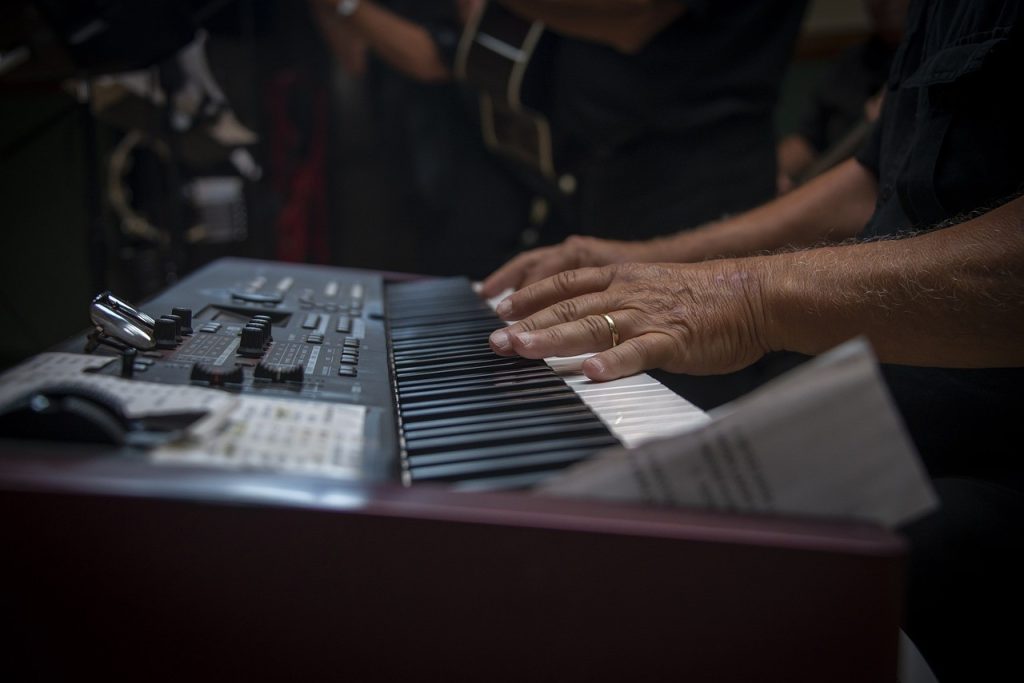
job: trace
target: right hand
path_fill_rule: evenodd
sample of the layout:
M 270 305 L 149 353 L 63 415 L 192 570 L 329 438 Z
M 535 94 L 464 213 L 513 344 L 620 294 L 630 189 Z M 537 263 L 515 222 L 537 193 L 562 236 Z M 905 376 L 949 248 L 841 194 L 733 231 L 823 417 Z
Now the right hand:
M 481 295 L 487 298 L 496 296 L 509 288 L 518 289 L 563 271 L 590 266 L 600 266 L 630 262 L 642 262 L 660 260 L 650 242 L 629 242 L 574 235 L 559 244 L 530 250 L 516 256 L 485 279 L 481 287 Z

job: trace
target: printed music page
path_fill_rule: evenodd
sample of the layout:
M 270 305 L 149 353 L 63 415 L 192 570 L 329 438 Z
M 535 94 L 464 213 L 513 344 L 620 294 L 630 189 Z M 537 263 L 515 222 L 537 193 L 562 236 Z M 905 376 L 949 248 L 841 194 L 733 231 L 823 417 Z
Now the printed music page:
M 812 360 L 746 396 L 710 412 L 711 421 L 694 431 L 631 449 L 617 448 L 608 450 L 540 485 L 539 494 L 640 502 L 661 505 L 700 506 L 718 510 L 835 517 L 864 520 L 893 527 L 931 511 L 938 503 L 925 471 L 884 384 L 868 342 L 858 338 Z

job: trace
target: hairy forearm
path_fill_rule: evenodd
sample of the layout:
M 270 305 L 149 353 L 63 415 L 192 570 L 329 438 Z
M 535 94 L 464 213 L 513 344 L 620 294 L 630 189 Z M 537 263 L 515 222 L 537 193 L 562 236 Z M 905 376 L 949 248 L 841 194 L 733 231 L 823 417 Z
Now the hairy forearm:
M 967 222 L 907 238 L 852 244 L 740 260 L 735 263 L 754 272 L 764 312 L 765 338 L 770 348 L 817 354 L 852 336 L 867 334 L 882 362 L 951 367 L 999 367 L 1024 365 L 1024 198 L 1020 198 Z
M 655 35 L 679 17 L 684 12 L 684 4 L 675 0 L 499 0 L 513 12 L 531 20 L 544 22 L 550 30 L 572 37 L 602 43 L 626 53 L 636 52 L 649 42 Z
M 854 160 L 850 160 L 791 192 L 764 205 L 728 219 L 653 240 L 648 245 L 654 260 L 688 262 L 715 258 L 745 256 L 782 249 L 807 247 L 842 241 L 855 236 L 861 231 L 874 210 L 877 193 L 877 183 L 873 175 Z

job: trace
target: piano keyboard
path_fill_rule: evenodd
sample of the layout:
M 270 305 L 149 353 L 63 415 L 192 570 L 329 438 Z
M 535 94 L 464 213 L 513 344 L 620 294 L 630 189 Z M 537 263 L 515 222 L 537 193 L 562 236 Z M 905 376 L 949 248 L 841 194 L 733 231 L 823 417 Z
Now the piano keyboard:
M 489 305 L 478 298 L 467 280 L 457 278 L 392 285 L 388 289 L 388 323 L 390 359 L 398 419 L 403 481 L 408 484 L 426 481 L 448 482 L 461 491 L 525 488 L 605 447 L 620 444 L 632 447 L 646 440 L 683 432 L 708 419 L 703 412 L 645 374 L 601 384 L 588 381 L 578 370 L 585 356 L 544 361 L 497 356 L 489 349 L 488 336 L 500 322 Z

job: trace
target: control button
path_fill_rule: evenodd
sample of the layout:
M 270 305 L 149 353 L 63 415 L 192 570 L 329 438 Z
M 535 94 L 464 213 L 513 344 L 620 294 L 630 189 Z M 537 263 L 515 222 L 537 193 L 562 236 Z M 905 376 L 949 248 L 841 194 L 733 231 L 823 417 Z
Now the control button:
M 358 356 L 351 354 L 343 353 L 341 357 L 341 362 L 344 364 L 350 364 L 354 365 L 354 364 L 358 363 Z
M 221 366 L 213 366 L 200 363 L 195 363 L 192 368 L 190 378 L 193 381 L 200 381 L 209 383 L 210 386 L 223 386 L 227 384 L 242 384 L 244 377 L 242 367 L 237 365 L 231 367 Z
M 170 319 L 175 322 L 175 332 L 177 340 L 180 341 L 183 334 L 183 322 L 181 317 L 177 315 L 172 314 L 161 316 L 161 317 Z
M 311 334 L 313 335 L 308 335 L 306 341 L 313 344 L 322 344 L 324 340 L 323 335 L 315 334 Z
M 336 331 L 340 333 L 347 333 L 351 332 L 352 325 L 352 321 L 350 316 L 346 315 L 339 315 L 336 325 Z
M 315 329 L 319 326 L 321 317 L 320 314 L 315 313 L 311 313 L 307 315 L 302 324 L 303 329 Z
M 204 324 L 199 328 L 201 332 L 212 333 L 216 333 L 221 327 L 221 323 L 215 322 L 209 322 Z
M 256 315 L 251 319 L 250 324 L 260 326 L 264 332 L 264 343 L 273 341 L 272 330 L 272 325 L 270 317 L 265 315 Z
M 265 343 L 265 334 L 263 328 L 257 325 L 245 325 L 241 332 L 241 338 L 238 350 L 239 355 L 249 357 L 257 357 L 263 354 Z
M 283 295 L 279 292 L 269 293 L 247 292 L 237 292 L 233 291 L 231 295 L 233 299 L 253 303 L 280 303 L 283 299 Z
M 254 373 L 254 378 L 268 380 L 275 382 L 302 382 L 304 377 L 304 370 L 303 366 L 298 364 L 292 365 L 286 365 L 270 364 L 262 362 L 256 366 Z
M 343 346 L 350 348 L 360 348 L 360 343 L 359 339 L 351 337 L 346 337 L 343 341 Z
M 165 316 L 155 320 L 154 333 L 157 348 L 166 349 L 174 349 L 177 345 L 177 335 L 178 323 L 173 319 Z
M 357 371 L 355 367 L 350 365 L 342 365 L 339 369 L 338 375 L 342 376 L 353 377 L 357 376 Z
M 121 377 L 127 379 L 132 379 L 135 369 L 135 361 L 137 357 L 137 350 L 132 347 L 127 347 L 122 351 L 121 360 Z
M 192 311 L 190 308 L 180 307 L 172 307 L 172 315 L 178 316 L 181 320 L 181 329 L 183 334 L 193 334 L 192 319 Z

